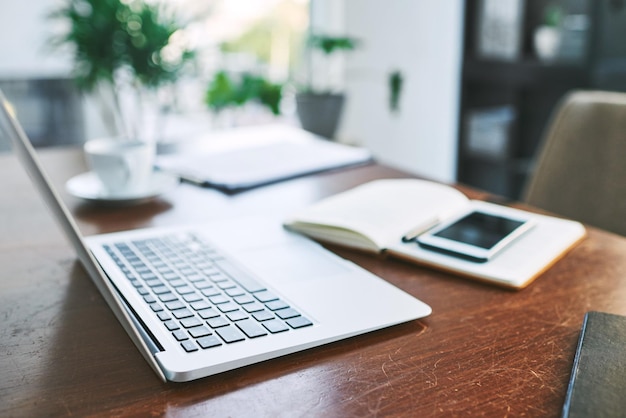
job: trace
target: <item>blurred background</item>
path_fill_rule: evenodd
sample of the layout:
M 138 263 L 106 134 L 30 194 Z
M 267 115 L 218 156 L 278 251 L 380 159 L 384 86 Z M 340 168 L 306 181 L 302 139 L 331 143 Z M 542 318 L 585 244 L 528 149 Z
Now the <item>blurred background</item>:
M 334 84 L 349 94 L 336 139 L 343 142 L 368 146 L 385 162 L 453 181 L 455 168 L 456 121 L 463 4 L 460 0 L 446 2 L 393 0 L 389 2 L 368 1 L 292 0 L 178 0 L 167 2 L 176 6 L 187 36 L 197 52 L 194 72 L 181 78 L 177 86 L 177 111 L 185 115 L 183 120 L 167 140 L 179 140 L 198 129 L 257 123 L 272 116 L 253 106 L 216 115 L 208 112 L 203 101 L 206 87 L 216 72 L 225 69 L 231 72 L 256 71 L 273 81 L 288 84 L 281 115 L 285 122 L 297 124 L 292 94 L 309 76 L 308 72 L 314 65 L 304 52 L 306 32 L 351 36 L 359 40 L 359 47 L 330 64 L 321 64 Z M 35 143 L 64 143 L 109 134 L 96 106 L 75 93 L 71 83 L 72 63 L 71 52 L 49 46 L 50 37 L 62 30 L 62 23 L 47 18 L 63 2 L 55 0 L 33 0 L 28 2 L 4 2 L 0 16 L 0 25 L 3 34 L 0 38 L 0 85 L 8 96 L 19 90 L 21 102 L 28 102 L 28 111 L 19 112 Z M 393 113 L 388 110 L 388 78 L 390 73 L 399 70 L 403 73 L 404 87 L 400 112 Z M 61 106 L 68 111 L 55 110 Z
M 516 199 L 524 181 L 533 168 L 533 158 L 554 106 L 567 91 L 582 88 L 626 90 L 626 13 L 623 1 L 559 0 L 205 0 L 143 1 L 171 17 L 178 27 L 169 52 L 176 55 L 176 47 L 193 50 L 193 57 L 178 73 L 174 82 L 159 86 L 155 100 L 168 119 L 158 130 L 158 141 L 165 144 L 188 140 L 206 131 L 269 123 L 301 124 L 299 95 L 303 93 L 340 94 L 345 102 L 331 140 L 369 148 L 380 162 L 441 181 L 465 183 Z M 0 10 L 0 87 L 15 105 L 19 117 L 35 144 L 45 146 L 81 143 L 84 139 L 115 134 L 120 126 L 103 110 L 106 99 L 96 90 L 85 92 L 74 83 L 76 63 L 72 44 L 52 45 L 71 26 L 67 20 L 50 18 L 50 14 L 77 0 L 31 0 L 3 3 Z M 132 101 L 121 88 L 122 104 Z M 137 0 L 116 0 L 132 6 Z

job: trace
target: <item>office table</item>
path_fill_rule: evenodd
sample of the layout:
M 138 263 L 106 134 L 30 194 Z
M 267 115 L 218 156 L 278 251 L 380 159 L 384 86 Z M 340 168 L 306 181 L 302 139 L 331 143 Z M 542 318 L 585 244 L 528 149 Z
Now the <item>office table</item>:
M 166 415 L 171 416 L 451 416 L 558 416 L 562 407 L 583 315 L 591 309 L 626 315 L 626 238 L 589 227 L 589 237 L 525 290 L 510 291 L 400 261 L 381 258 L 337 247 L 328 247 L 433 306 L 433 314 L 427 318 L 188 383 L 163 383 L 158 379 L 132 343 L 76 259 L 75 254 L 12 154 L 0 155 L 1 230 L 0 238 L 0 416 Z M 62 183 L 85 169 L 79 149 L 60 149 L 41 151 L 45 165 L 85 234 L 185 222 L 199 222 L 252 213 L 288 213 L 320 198 L 377 178 L 409 176 L 402 172 L 376 164 L 291 180 L 232 196 L 184 183 L 149 204 L 125 208 L 103 208 L 87 205 L 65 194 Z M 488 198 L 486 194 L 461 188 L 473 198 Z

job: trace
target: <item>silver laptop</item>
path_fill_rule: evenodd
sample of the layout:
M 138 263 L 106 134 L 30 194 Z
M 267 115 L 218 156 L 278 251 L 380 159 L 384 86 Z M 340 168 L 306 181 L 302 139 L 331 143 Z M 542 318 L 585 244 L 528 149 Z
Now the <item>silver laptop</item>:
M 247 218 L 200 225 L 171 228 L 149 228 L 96 236 L 82 237 L 70 213 L 55 191 L 38 161 L 33 148 L 0 92 L 0 130 L 13 144 L 16 153 L 75 248 L 81 262 L 124 328 L 156 373 L 164 380 L 180 382 L 204 377 L 426 316 L 432 311 L 429 306 L 350 262 L 333 254 L 317 244 L 283 229 L 280 220 Z

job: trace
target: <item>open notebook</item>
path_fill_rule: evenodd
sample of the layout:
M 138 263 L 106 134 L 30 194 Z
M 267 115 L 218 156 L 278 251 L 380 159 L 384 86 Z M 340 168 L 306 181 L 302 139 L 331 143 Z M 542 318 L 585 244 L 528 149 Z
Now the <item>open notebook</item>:
M 83 237 L 40 164 L 33 148 L 0 92 L 0 133 L 10 139 L 21 162 L 72 244 L 82 264 L 112 310 L 144 357 L 163 380 L 187 381 L 240 367 L 429 315 L 431 307 L 352 263 L 338 257 L 313 242 L 284 230 L 278 220 L 253 218 L 222 220 L 208 224 L 165 228 L 148 228 L 111 234 Z
M 370 182 L 320 201 L 293 214 L 285 223 L 287 227 L 321 241 L 334 243 L 374 253 L 384 253 L 413 262 L 434 267 L 501 286 L 518 289 L 525 287 L 556 262 L 586 236 L 585 226 L 576 221 L 532 213 L 518 209 L 470 199 L 462 193 L 451 186 L 419 179 L 384 179 Z M 521 219 L 528 218 L 534 222 L 533 228 L 488 262 L 480 263 L 422 248 L 413 240 L 405 240 L 408 235 L 416 237 L 437 224 L 469 210 L 481 210 Z

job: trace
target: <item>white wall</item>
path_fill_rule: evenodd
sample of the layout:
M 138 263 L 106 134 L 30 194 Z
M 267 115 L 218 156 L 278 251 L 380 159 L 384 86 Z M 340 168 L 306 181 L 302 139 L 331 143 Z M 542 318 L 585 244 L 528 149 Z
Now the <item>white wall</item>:
M 342 15 L 345 20 L 345 33 L 360 39 L 363 45 L 346 59 L 346 86 L 348 100 L 338 138 L 344 142 L 363 144 L 371 149 L 379 160 L 394 166 L 443 181 L 455 181 L 460 75 L 462 48 L 463 16 L 464 0 L 344 0 Z M 399 114 L 389 113 L 387 75 L 396 68 L 405 76 Z
M 54 29 L 54 23 L 46 17 L 59 3 L 55 0 L 3 0 L 0 10 L 0 77 L 35 77 L 68 75 L 71 68 L 71 62 L 69 56 L 58 51 L 51 52 L 46 44 Z

